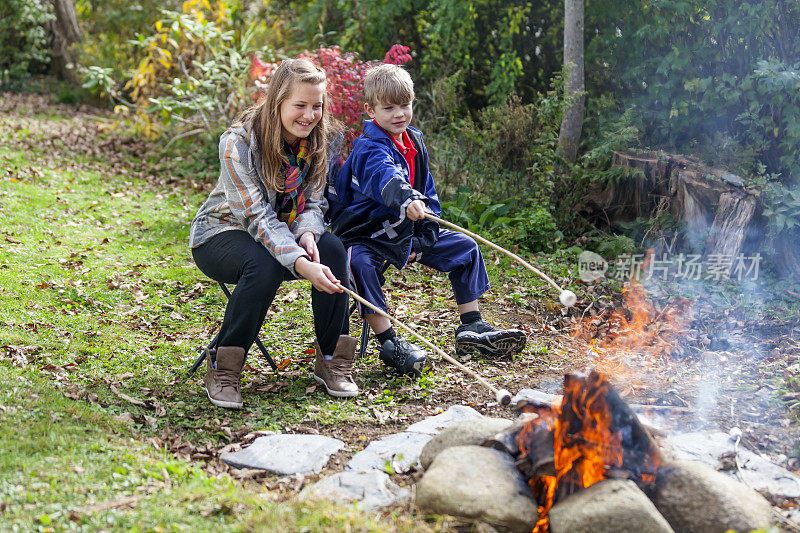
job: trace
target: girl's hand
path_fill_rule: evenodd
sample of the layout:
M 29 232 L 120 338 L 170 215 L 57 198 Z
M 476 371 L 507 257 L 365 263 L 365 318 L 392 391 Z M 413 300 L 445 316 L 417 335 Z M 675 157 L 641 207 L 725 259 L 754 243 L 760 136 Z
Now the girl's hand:
M 295 271 L 301 276 L 311 282 L 314 288 L 322 292 L 325 292 L 330 294 L 343 292 L 340 286 L 340 282 L 332 273 L 328 267 L 317 262 L 313 262 L 304 257 L 299 257 L 294 264 Z
M 407 206 L 406 211 L 406 215 L 410 220 L 415 221 L 424 218 L 425 214 L 425 203 L 421 200 L 414 200 Z
M 314 263 L 319 263 L 320 261 L 318 248 L 316 243 L 314 234 L 310 232 L 303 233 L 298 241 L 298 243 L 309 255 Z

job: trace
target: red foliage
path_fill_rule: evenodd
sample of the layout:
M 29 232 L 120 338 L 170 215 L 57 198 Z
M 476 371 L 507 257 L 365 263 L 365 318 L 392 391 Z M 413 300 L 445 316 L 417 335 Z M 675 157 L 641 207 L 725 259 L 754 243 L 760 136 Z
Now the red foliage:
M 345 135 L 349 145 L 360 133 L 362 123 L 363 101 L 363 82 L 367 70 L 378 64 L 378 61 L 362 61 L 355 52 L 342 52 L 338 46 L 323 48 L 304 52 L 297 57 L 308 59 L 322 68 L 326 73 L 328 82 L 327 89 L 329 100 L 329 110 L 332 116 L 344 124 L 346 131 Z M 256 98 L 261 98 L 278 63 L 263 62 L 253 54 L 250 69 L 256 88 Z M 411 61 L 410 48 L 396 43 L 387 53 L 383 62 L 400 65 Z
M 413 60 L 410 54 L 411 48 L 398 43 L 392 46 L 386 54 L 383 63 L 402 65 Z

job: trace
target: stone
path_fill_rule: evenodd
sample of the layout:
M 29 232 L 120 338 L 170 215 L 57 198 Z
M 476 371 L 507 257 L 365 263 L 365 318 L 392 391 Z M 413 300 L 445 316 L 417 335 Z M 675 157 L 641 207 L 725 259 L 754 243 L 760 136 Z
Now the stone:
M 674 530 L 643 492 L 631 480 L 616 480 L 611 479 L 599 481 L 587 488 L 575 493 L 554 505 L 549 512 L 551 533 L 670 533 Z
M 445 411 L 435 416 L 429 417 L 409 426 L 405 431 L 431 435 L 435 435 L 444 428 L 461 421 L 481 418 L 484 416 L 468 406 L 454 405 Z
M 535 389 L 521 389 L 512 399 L 510 405 L 513 408 L 519 410 L 525 405 L 530 403 L 535 405 L 539 405 L 543 404 L 548 405 L 552 405 L 557 402 L 560 402 L 563 396 L 559 394 L 552 394 Z
M 453 515 L 467 519 L 483 521 L 507 530 L 530 533 L 538 517 L 537 505 L 530 488 L 516 468 L 512 459 L 508 454 L 489 448 L 477 446 L 453 446 L 438 454 L 416 487 L 416 504 L 424 512 Z
M 667 466 L 662 466 L 659 475 L 659 480 L 652 500 L 661 513 L 676 531 L 688 533 L 723 533 L 727 531 L 748 532 L 752 530 L 767 529 L 772 521 L 772 508 L 768 501 L 759 494 L 742 483 L 703 464 L 693 461 L 678 461 Z
M 737 450 L 742 477 L 748 485 L 759 492 L 782 498 L 800 498 L 800 476 L 739 445 Z M 724 455 L 729 456 L 734 452 L 735 440 L 727 433 L 719 431 L 700 431 L 694 432 L 670 435 L 667 439 L 678 459 L 698 461 L 718 470 L 721 466 L 720 457 Z M 731 475 L 735 475 L 735 470 L 727 472 Z
M 372 442 L 363 450 L 355 454 L 347 465 L 345 469 L 359 471 L 373 469 L 382 470 L 390 473 L 405 472 L 412 468 L 417 466 L 420 454 L 423 448 L 433 436 L 427 434 L 407 431 L 388 436 Z
M 227 464 L 236 468 L 249 468 L 266 470 L 280 475 L 317 473 L 322 470 L 332 454 L 336 453 L 344 446 L 344 442 L 327 436 L 300 434 L 277 434 L 257 438 L 250 446 L 239 451 L 221 454 L 220 459 Z
M 443 430 L 426 444 L 422 450 L 420 457 L 421 466 L 425 469 L 429 467 L 435 457 L 443 450 L 452 446 L 475 445 L 482 445 L 485 440 L 494 436 L 511 426 L 513 422 L 507 419 L 483 417 L 483 418 L 458 422 Z
M 301 500 L 322 499 L 344 504 L 356 503 L 359 508 L 366 510 L 377 510 L 408 501 L 411 495 L 410 490 L 403 488 L 392 482 L 386 473 L 376 470 L 367 471 L 344 471 L 323 478 L 317 482 L 303 489 L 297 498 Z

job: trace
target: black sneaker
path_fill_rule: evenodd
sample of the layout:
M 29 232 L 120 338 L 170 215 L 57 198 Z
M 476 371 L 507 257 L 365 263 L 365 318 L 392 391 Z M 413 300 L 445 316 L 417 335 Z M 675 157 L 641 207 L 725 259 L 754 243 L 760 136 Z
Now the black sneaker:
M 456 354 L 460 356 L 470 355 L 476 352 L 488 357 L 499 357 L 516 354 L 522 351 L 525 346 L 527 340 L 523 331 L 514 329 L 504 330 L 497 330 L 482 319 L 468 324 L 461 324 L 457 329 L 455 337 L 455 344 Z
M 427 356 L 426 351 L 414 344 L 409 342 L 397 335 L 387 340 L 382 344 L 380 352 L 380 359 L 386 365 L 395 369 L 402 375 L 408 375 L 412 377 L 419 377 L 424 366 Z

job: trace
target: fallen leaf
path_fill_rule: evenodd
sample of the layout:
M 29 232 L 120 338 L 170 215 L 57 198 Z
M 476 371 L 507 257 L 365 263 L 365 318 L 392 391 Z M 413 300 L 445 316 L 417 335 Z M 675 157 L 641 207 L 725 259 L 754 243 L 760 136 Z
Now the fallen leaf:
M 127 424 L 131 424 L 135 422 L 134 418 L 132 414 L 128 412 L 124 412 L 124 413 L 114 416 L 113 418 L 119 422 Z
M 157 419 L 153 417 L 146 415 L 144 415 L 144 419 L 148 426 L 152 429 L 157 429 L 158 423 Z

